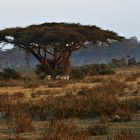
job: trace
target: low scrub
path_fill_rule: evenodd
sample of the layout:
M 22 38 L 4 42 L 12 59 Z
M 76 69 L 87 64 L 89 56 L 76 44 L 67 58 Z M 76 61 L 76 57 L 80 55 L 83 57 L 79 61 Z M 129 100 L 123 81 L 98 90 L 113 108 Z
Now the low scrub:
M 25 96 L 25 94 L 21 92 L 16 92 L 12 94 L 11 97 L 12 98 L 19 99 L 20 98 L 24 98 Z
M 72 96 L 56 97 L 49 97 L 45 99 L 39 101 L 29 106 L 29 111 L 33 117 L 35 117 L 42 120 L 46 119 L 49 115 L 50 116 L 53 118 L 59 119 L 68 118 L 83 118 L 99 116 L 101 112 L 105 112 L 109 116 L 116 112 L 118 105 L 118 101 L 115 97 L 111 96 L 99 95 L 94 95 L 78 96 L 70 95 Z
M 10 95 L 9 97 L 8 93 L 2 93 L 4 94 L 0 94 L 0 113 L 4 115 L 1 116 L 4 118 L 8 118 L 10 113 L 10 108 L 12 103 L 11 102 Z
M 88 126 L 87 130 L 89 134 L 89 135 L 94 136 L 100 135 L 104 135 L 108 134 L 109 130 L 109 125 L 107 124 L 92 124 Z
M 13 107 L 10 113 L 11 113 L 9 119 L 9 124 L 11 129 L 17 134 L 25 132 L 29 132 L 34 130 L 33 123 L 33 121 L 29 114 L 24 110 L 23 106 L 22 106 L 18 104 L 17 105 Z
M 128 108 L 124 109 L 120 109 L 120 107 L 116 112 L 116 113 L 112 118 L 112 122 L 125 122 L 133 120 L 132 119 L 132 110 L 131 112 Z
M 34 89 L 39 87 L 40 85 L 41 84 L 37 81 L 24 81 L 23 88 L 29 88 Z
M 102 85 L 97 86 L 93 89 L 94 93 L 98 93 L 99 95 L 99 93 L 104 94 L 119 95 L 123 95 L 127 86 L 125 83 L 113 80 L 108 81 L 110 82 L 106 82 L 102 83 Z
M 21 78 L 20 74 L 16 71 L 12 69 L 8 68 L 6 69 L 4 69 L 3 72 L 0 73 L 0 77 L 2 77 L 0 79 L 21 79 Z
M 138 96 L 133 98 L 127 99 L 125 99 L 122 103 L 122 105 L 127 106 L 127 108 L 129 108 L 134 111 L 134 113 L 140 110 L 140 97 Z
M 19 84 L 19 81 L 15 80 L 6 80 L 2 79 L 4 80 L 0 80 L 0 87 L 15 87 L 19 86 L 20 82 Z
M 87 140 L 89 139 L 88 135 L 80 130 L 77 126 L 75 122 L 75 121 L 66 122 L 62 121 L 52 121 L 51 123 L 47 123 L 44 128 L 44 138 L 42 139 L 47 140 Z
M 115 74 L 114 70 L 108 65 L 104 64 L 94 64 L 90 65 L 78 66 L 72 68 L 71 74 L 73 78 L 78 79 L 82 79 L 87 76 L 98 75 L 106 75 Z
M 31 96 L 32 98 L 36 98 L 40 96 L 46 96 L 52 92 L 48 90 L 39 90 L 37 91 L 32 93 Z
M 107 140 L 138 140 L 134 133 L 132 131 L 128 130 L 123 130 L 119 132 L 118 133 L 118 134 L 112 138 L 108 138 Z
M 53 118 L 61 120 L 61 119 L 78 118 L 100 117 L 105 116 L 106 118 L 110 118 L 113 121 L 128 121 L 132 119 L 132 114 L 137 112 L 138 105 L 137 107 L 138 103 L 134 105 L 129 105 L 128 103 L 119 101 L 114 95 L 106 94 L 91 94 L 93 93 L 86 94 L 86 89 L 85 91 L 81 93 L 80 91 L 79 95 L 74 96 L 73 94 L 69 95 L 56 97 L 50 96 L 46 97 L 48 98 L 43 98 L 36 100 L 33 102 L 28 101 L 28 102 L 23 103 L 19 103 L 24 108 L 21 110 L 25 110 L 33 119 L 38 120 L 46 120 L 49 118 Z M 9 108 L 14 108 L 14 106 L 10 105 L 10 104 L 12 100 L 11 96 L 5 95 L 4 95 L 0 97 L 0 109 L 4 112 L 8 114 L 9 113 Z M 120 119 L 116 120 L 117 116 Z M 33 95 L 31 96 L 37 96 L 35 95 L 37 94 Z M 116 118 L 113 117 L 115 116 Z
M 53 82 L 49 82 L 48 85 L 49 88 L 53 88 L 62 87 L 66 86 L 68 82 L 64 81 L 59 82 L 61 81 L 55 81 Z

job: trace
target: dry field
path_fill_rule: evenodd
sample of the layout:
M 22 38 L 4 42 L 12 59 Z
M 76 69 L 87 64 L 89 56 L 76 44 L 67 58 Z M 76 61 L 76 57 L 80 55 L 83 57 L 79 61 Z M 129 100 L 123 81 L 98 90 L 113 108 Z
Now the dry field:
M 110 75 L 99 75 L 87 77 L 81 80 L 59 81 L 53 81 L 41 80 L 37 79 L 34 75 L 23 75 L 24 79 L 14 80 L 0 80 L 0 140 L 61 140 L 136 140 L 140 139 L 140 68 L 132 68 L 130 69 L 122 69 L 117 70 L 116 74 Z

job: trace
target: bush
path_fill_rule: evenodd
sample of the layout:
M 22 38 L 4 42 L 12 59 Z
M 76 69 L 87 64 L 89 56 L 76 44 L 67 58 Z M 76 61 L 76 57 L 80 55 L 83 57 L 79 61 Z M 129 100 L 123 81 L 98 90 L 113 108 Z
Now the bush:
M 4 80 L 4 79 L 0 81 L 0 87 L 15 87 L 19 86 L 19 82 L 14 81 L 14 82 L 7 79 L 8 80 Z
M 87 140 L 89 139 L 87 135 L 80 130 L 78 128 L 75 122 L 71 121 L 67 123 L 63 121 L 52 121 L 51 123 L 47 123 L 44 128 L 44 138 L 42 139 L 47 140 Z
M 48 108 L 52 108 L 51 115 L 57 118 L 58 119 L 65 118 L 69 118 L 74 117 L 83 118 L 99 116 L 100 114 L 100 112 L 107 112 L 105 113 L 109 115 L 112 113 L 116 111 L 117 105 L 118 104 L 116 98 L 108 96 L 92 95 L 88 95 L 86 96 L 82 96 L 78 97 L 74 96 L 66 97 L 68 96 L 63 97 L 59 97 L 55 98 L 53 102 L 47 106 L 51 106 Z M 53 108 L 51 107 L 52 105 L 53 107 Z
M 118 134 L 112 138 L 108 138 L 107 140 L 137 140 L 136 136 L 133 134 L 135 133 L 133 133 L 129 130 L 123 130 L 119 132 L 118 133 Z
M 60 81 L 62 82 L 59 81 L 57 82 L 49 82 L 48 85 L 49 88 L 54 88 L 59 87 L 63 87 L 68 83 L 65 81 Z
M 25 81 L 23 85 L 23 88 L 33 88 L 31 89 L 37 88 L 41 85 L 40 84 L 38 81 Z
M 0 94 L 0 113 L 1 113 L 5 114 L 2 116 L 5 118 L 9 117 L 11 104 L 11 100 L 9 95 L 7 94 L 9 93 L 2 93 L 4 94 Z
M 127 87 L 126 83 L 121 82 L 113 80 L 108 81 L 110 82 L 105 82 L 101 85 L 97 86 L 93 89 L 94 91 L 94 93 L 98 93 L 99 95 L 99 93 L 104 94 L 119 95 L 122 95 L 124 92 L 126 87 Z
M 87 129 L 88 133 L 92 136 L 101 135 L 106 135 L 109 131 L 109 125 L 107 124 L 91 124 L 93 125 L 89 125 L 89 127 Z
M 90 65 L 78 66 L 72 68 L 71 74 L 73 78 L 78 79 L 82 79 L 87 76 L 98 75 L 106 75 L 115 74 L 115 73 L 109 65 L 103 64 L 94 64 Z
M 59 72 L 55 70 L 54 69 L 51 73 L 52 78 L 54 79 L 58 76 L 56 75 L 59 75 Z
M 25 96 L 25 94 L 21 92 L 17 92 L 11 95 L 12 98 L 17 98 L 15 99 L 20 98 L 24 98 Z
M 46 96 L 51 93 L 51 91 L 45 90 L 39 90 L 37 91 L 32 93 L 31 96 L 33 98 L 35 98 L 41 96 Z
M 84 87 L 80 89 L 77 93 L 77 95 L 82 96 L 86 95 L 91 94 L 94 92 L 94 89 L 90 89 L 86 87 Z
M 112 70 L 108 69 L 109 70 L 101 70 L 97 72 L 97 74 L 102 75 L 109 75 L 114 74 L 116 73 Z
M 86 73 L 79 68 L 80 67 L 76 67 L 72 69 L 71 74 L 73 78 L 78 79 L 83 79 L 87 73 Z
M 24 132 L 32 131 L 34 130 L 33 126 L 33 122 L 31 117 L 29 115 L 20 105 L 17 105 L 13 107 L 11 111 L 11 114 L 9 119 L 10 119 L 9 123 L 12 130 L 17 134 Z
M 35 101 L 37 102 L 29 103 L 29 104 L 27 108 L 27 112 L 31 115 L 31 117 L 35 120 L 43 121 L 48 119 L 49 116 L 50 118 L 51 111 L 50 110 L 54 107 L 47 105 L 50 103 L 48 102 L 53 102 L 53 99 L 49 99 L 49 100 L 45 102 L 45 100 L 44 99 L 40 99 L 40 100 Z M 49 106 L 51 108 L 49 111 Z
M 130 114 L 133 113 L 133 109 L 126 105 L 121 103 L 115 96 L 111 95 L 91 94 L 83 94 L 83 92 L 81 97 L 81 92 L 79 96 L 75 96 L 71 94 L 70 96 L 56 97 L 50 97 L 38 100 L 39 101 L 33 103 L 28 106 L 28 111 L 34 119 L 35 118 L 41 120 L 45 120 L 49 117 L 57 119 L 59 119 L 78 118 L 98 117 L 102 117 L 100 116 L 103 115 L 107 118 L 112 119 L 113 122 L 113 117 L 111 116 L 119 115 L 117 116 L 121 117 L 121 121 L 126 121 L 131 120 L 132 115 Z
M 2 77 L 4 79 L 20 79 L 21 77 L 19 73 L 12 69 L 8 68 L 6 70 L 5 68 L 1 74 L 0 72 L 0 77 Z
M 122 102 L 122 105 L 123 103 L 125 107 L 126 105 L 128 109 L 129 108 L 135 112 L 139 111 L 140 109 L 140 98 L 138 97 L 133 98 L 127 99 Z
M 0 80 L 4 79 L 3 78 L 3 74 L 4 73 L 0 72 Z
M 45 69 L 39 64 L 37 65 L 36 66 L 35 73 L 37 74 L 39 78 L 44 79 L 46 76 L 47 75 Z
M 128 108 L 124 109 L 119 108 L 116 112 L 116 116 L 115 114 L 112 118 L 112 122 L 125 122 L 133 120 L 132 119 L 132 110 L 131 112 Z

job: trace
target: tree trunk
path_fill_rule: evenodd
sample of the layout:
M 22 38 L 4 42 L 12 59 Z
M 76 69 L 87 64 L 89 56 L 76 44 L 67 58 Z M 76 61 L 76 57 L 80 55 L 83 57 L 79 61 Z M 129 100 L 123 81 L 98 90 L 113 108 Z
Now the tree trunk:
M 46 75 L 50 75 L 51 73 L 51 68 L 52 70 L 51 66 L 46 58 L 42 58 L 41 66 L 44 70 L 46 74 Z
M 67 52 L 66 52 L 64 57 L 63 60 L 63 71 L 64 75 L 70 75 L 71 69 L 71 59 L 70 61 L 72 53 L 73 52 L 69 51 Z

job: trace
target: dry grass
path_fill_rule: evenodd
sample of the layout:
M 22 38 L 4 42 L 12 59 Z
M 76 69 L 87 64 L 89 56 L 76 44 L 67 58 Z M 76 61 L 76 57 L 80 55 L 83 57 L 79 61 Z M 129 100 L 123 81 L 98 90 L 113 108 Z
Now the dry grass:
M 133 132 L 130 131 L 132 130 L 123 130 L 119 132 L 118 133 L 118 134 L 112 138 L 108 138 L 107 140 L 138 140 Z
M 79 129 L 78 128 L 75 121 L 63 122 L 65 121 L 53 121 L 51 122 L 46 124 L 44 128 L 44 135 L 43 139 L 46 140 L 88 140 L 89 138 L 89 136 L 84 132 Z
M 92 124 L 88 126 L 87 130 L 89 134 L 89 135 L 93 136 L 104 135 L 108 134 L 109 130 L 109 124 Z
M 23 110 L 22 110 L 17 107 L 15 108 L 13 109 L 15 110 L 12 110 L 9 120 L 9 124 L 11 129 L 18 135 L 20 133 L 33 131 L 34 130 L 33 125 L 33 121 L 31 117 L 30 117 L 28 113 L 27 113 Z
M 100 140 L 102 134 L 103 135 L 110 134 L 108 124 L 113 124 L 120 123 L 120 126 L 133 121 L 134 115 L 140 111 L 140 93 L 139 86 L 140 80 L 139 76 L 140 72 L 130 71 L 126 72 L 126 71 L 118 72 L 113 75 L 98 76 L 90 77 L 82 81 L 67 81 L 60 83 L 60 81 L 53 81 L 49 82 L 45 80 L 43 81 L 39 80 L 35 81 L 35 77 L 32 79 L 15 80 L 3 81 L 3 83 L 0 81 L 1 86 L 4 85 L 4 86 L 0 88 L 0 118 L 5 121 L 9 123 L 11 127 L 6 129 L 12 133 L 21 135 L 22 133 L 26 135 L 32 134 L 32 136 L 45 139 L 52 140 L 67 140 L 68 137 L 71 140 L 87 140 L 89 137 L 89 135 L 98 135 Z M 131 132 L 122 131 L 112 138 L 112 137 L 108 140 L 121 140 L 126 139 L 130 140 L 135 138 L 133 133 Z M 96 122 L 91 122 L 82 130 L 78 123 L 68 120 L 76 118 L 85 123 L 86 123 L 85 119 L 91 119 Z M 8 84 L 14 86 L 9 88 Z M 42 124 L 37 125 L 39 121 Z M 35 135 L 34 133 L 29 131 L 35 131 Z M 23 136 L 18 139 L 24 138 Z M 53 119 L 56 121 L 51 121 Z M 44 128 L 44 124 L 46 124 Z

